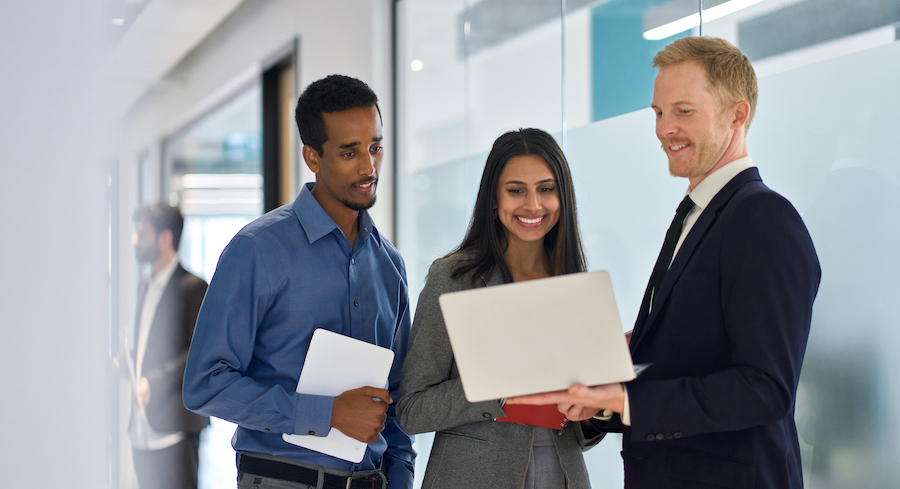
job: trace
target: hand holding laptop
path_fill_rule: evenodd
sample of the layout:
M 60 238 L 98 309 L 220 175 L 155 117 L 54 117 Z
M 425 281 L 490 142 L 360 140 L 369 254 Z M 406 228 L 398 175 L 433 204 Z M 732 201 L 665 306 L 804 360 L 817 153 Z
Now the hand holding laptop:
M 613 383 L 589 387 L 582 384 L 575 384 L 564 390 L 540 394 L 513 397 L 506 400 L 506 404 L 534 404 L 538 405 L 557 404 L 559 411 L 565 414 L 569 420 L 579 421 L 591 418 L 606 409 L 621 413 L 624 408 L 624 389 L 621 383 Z
M 365 443 L 373 443 L 379 441 L 380 433 L 384 430 L 388 405 L 393 402 L 387 389 L 366 386 L 345 391 L 334 398 L 331 422 L 331 426 L 336 428 L 349 437 Z

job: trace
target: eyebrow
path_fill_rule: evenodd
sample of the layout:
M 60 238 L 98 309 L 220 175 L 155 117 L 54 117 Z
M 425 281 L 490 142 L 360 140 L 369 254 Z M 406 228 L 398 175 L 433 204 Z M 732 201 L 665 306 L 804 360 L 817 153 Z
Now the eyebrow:
M 354 142 L 346 143 L 338 146 L 339 149 L 348 149 L 356 146 L 360 144 L 360 142 L 356 141 Z M 372 139 L 372 142 L 379 142 L 383 140 L 383 136 L 377 136 Z
M 513 184 L 526 185 L 526 183 L 521 181 L 514 180 L 511 180 L 504 182 L 504 185 Z M 536 182 L 536 184 L 552 183 L 556 182 L 554 178 L 549 178 Z

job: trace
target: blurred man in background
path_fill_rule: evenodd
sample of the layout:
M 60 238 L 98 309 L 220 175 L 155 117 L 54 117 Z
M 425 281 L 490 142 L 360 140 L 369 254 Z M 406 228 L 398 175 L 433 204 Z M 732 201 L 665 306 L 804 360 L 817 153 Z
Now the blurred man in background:
M 179 262 L 177 256 L 184 220 L 179 209 L 163 204 L 153 204 L 140 208 L 135 214 L 136 230 L 133 239 L 137 261 L 151 265 L 151 276 L 140 284 L 133 343 L 128 350 L 128 373 L 133 385 L 133 409 L 129 427 L 135 471 L 141 489 L 197 489 L 200 432 L 209 422 L 209 418 L 192 413 L 183 407 L 182 394 L 184 370 L 195 323 L 207 286 L 205 281 L 184 269 Z

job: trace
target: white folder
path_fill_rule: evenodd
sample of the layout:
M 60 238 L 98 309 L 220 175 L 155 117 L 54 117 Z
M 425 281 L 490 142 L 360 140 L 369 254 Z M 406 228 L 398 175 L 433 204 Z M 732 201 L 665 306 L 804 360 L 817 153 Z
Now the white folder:
M 298 393 L 328 396 L 337 396 L 348 390 L 365 386 L 386 387 L 394 355 L 392 350 L 323 329 L 317 329 L 313 334 L 296 390 Z M 295 435 L 283 434 L 283 439 L 287 442 L 345 460 L 356 463 L 360 462 L 364 456 L 367 444 L 346 435 L 336 428 L 332 428 L 326 437 L 306 435 Z
M 634 380 L 635 372 L 622 328 L 609 276 L 606 271 L 595 271 L 442 294 L 439 301 L 465 395 L 470 402 L 475 402 L 565 389 L 576 383 L 595 385 Z

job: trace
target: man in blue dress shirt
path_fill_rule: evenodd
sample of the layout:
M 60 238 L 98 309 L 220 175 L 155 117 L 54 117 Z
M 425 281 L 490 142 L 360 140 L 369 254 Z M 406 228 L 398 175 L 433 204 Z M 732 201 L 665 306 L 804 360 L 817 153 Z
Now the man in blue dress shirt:
M 392 403 L 397 396 L 410 325 L 407 282 L 404 262 L 392 244 L 379 233 L 367 211 L 374 203 L 382 157 L 382 123 L 376 96 L 364 82 L 345 76 L 333 75 L 309 85 L 298 101 L 296 117 L 307 165 L 317 176 L 315 184 L 306 184 L 294 202 L 272 211 L 243 228 L 223 251 L 198 318 L 186 368 L 183 394 L 186 407 L 200 414 L 219 417 L 238 424 L 232 443 L 237 455 L 239 488 L 384 488 L 412 488 L 414 451 L 411 437 L 400 429 Z M 387 389 L 361 386 L 334 397 L 300 394 L 295 391 L 314 330 L 322 328 L 394 350 L 395 354 Z M 353 463 L 285 442 L 281 434 L 327 436 L 331 428 L 369 444 L 362 462 Z

